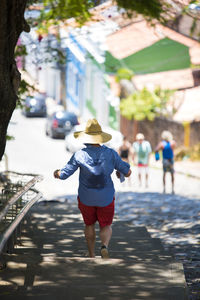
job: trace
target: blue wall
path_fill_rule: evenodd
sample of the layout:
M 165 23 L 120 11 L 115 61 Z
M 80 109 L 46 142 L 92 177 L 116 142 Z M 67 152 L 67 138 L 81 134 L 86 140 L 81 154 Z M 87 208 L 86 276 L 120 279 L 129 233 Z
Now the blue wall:
M 67 48 L 66 51 L 67 58 L 66 67 L 66 90 L 67 102 L 72 102 L 67 104 L 68 107 L 71 103 L 74 107 L 78 109 L 81 107 L 81 101 L 83 101 L 82 89 L 83 81 L 84 83 L 86 65 L 78 59 L 70 49 L 71 48 Z M 80 45 L 72 34 L 71 33 L 69 37 L 71 42 L 85 57 L 85 55 L 87 51 Z

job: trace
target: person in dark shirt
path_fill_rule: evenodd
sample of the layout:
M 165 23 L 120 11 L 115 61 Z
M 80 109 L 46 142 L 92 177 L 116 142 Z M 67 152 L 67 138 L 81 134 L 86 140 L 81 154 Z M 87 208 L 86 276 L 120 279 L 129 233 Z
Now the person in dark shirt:
M 119 148 L 118 151 L 118 153 L 122 159 L 123 160 L 129 163 L 130 163 L 133 155 L 132 147 L 130 142 L 129 142 L 125 136 L 124 136 L 122 144 Z
M 126 137 L 125 135 L 123 138 L 122 146 L 121 144 L 120 148 L 119 146 L 118 153 L 122 160 L 130 164 L 131 165 L 133 161 L 133 150 L 131 144 Z M 128 179 L 128 183 L 130 187 L 131 184 L 131 175 Z
M 64 180 L 70 176 L 78 169 L 80 169 L 78 195 L 78 206 L 83 218 L 85 225 L 85 236 L 87 243 L 90 258 L 95 257 L 95 224 L 98 220 L 100 228 L 100 237 L 102 245 L 100 251 L 102 258 L 109 258 L 108 248 L 109 242 L 112 235 L 112 222 L 114 214 L 115 191 L 111 175 L 115 169 L 118 179 L 122 173 L 125 177 L 129 177 L 131 173 L 130 166 L 128 163 L 122 160 L 116 151 L 101 144 L 109 141 L 112 137 L 111 135 L 102 131 L 101 127 L 96 119 L 92 119 L 87 121 L 86 130 L 74 133 L 74 137 L 78 139 L 85 144 L 85 148 L 82 149 L 73 154 L 70 160 L 62 169 L 54 171 L 54 177 Z

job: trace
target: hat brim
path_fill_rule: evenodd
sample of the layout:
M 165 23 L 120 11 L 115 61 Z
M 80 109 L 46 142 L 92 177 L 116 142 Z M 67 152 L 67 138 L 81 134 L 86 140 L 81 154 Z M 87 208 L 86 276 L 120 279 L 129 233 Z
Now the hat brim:
M 112 139 L 112 135 L 107 133 L 103 132 L 96 134 L 88 134 L 83 131 L 77 131 L 79 132 L 74 132 L 74 137 L 78 139 L 83 143 L 98 144 L 105 143 Z

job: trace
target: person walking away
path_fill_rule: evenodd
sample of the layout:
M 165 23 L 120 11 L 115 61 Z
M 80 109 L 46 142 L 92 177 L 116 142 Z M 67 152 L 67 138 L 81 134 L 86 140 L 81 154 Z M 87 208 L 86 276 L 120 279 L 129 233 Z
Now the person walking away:
M 142 173 L 145 173 L 145 186 L 148 187 L 149 173 L 149 158 L 152 151 L 151 145 L 150 145 L 149 141 L 147 141 L 142 133 L 138 133 L 136 136 L 136 140 L 133 144 L 134 158 L 134 160 L 138 167 L 138 177 L 140 187 L 142 184 Z M 135 158 L 136 156 L 136 160 Z
M 168 171 L 171 175 L 171 178 L 172 192 L 174 195 L 174 150 L 176 146 L 176 142 L 173 140 L 173 136 L 170 131 L 163 131 L 161 135 L 161 140 L 156 147 L 155 152 L 157 153 L 161 150 L 162 150 L 162 154 L 163 174 L 163 193 L 167 192 L 166 191 L 166 174 Z
M 111 227 L 114 215 L 115 192 L 113 182 L 111 178 L 111 175 L 115 169 L 118 179 L 122 173 L 126 178 L 131 175 L 130 165 L 126 162 L 122 160 L 116 151 L 102 144 L 108 142 L 112 137 L 109 133 L 103 132 L 100 125 L 96 119 L 90 119 L 87 123 L 84 131 L 75 132 L 74 137 L 80 140 L 85 146 L 84 148 L 74 153 L 66 165 L 61 169 L 54 171 L 54 177 L 62 180 L 66 179 L 74 173 L 78 169 L 80 169 L 78 195 L 78 206 L 83 218 L 85 225 L 85 236 L 88 248 L 89 255 L 91 258 L 95 257 L 95 240 L 96 236 L 95 229 L 95 223 L 98 221 L 100 228 L 100 237 L 102 245 L 100 251 L 102 258 L 108 258 L 109 256 L 108 248 L 112 233 L 112 227 Z

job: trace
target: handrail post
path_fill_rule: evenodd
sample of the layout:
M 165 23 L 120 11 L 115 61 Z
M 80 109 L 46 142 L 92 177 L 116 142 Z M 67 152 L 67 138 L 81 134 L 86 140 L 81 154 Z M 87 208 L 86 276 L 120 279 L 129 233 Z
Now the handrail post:
M 39 175 L 27 174 L 21 174 L 15 172 L 15 174 L 20 175 L 30 175 L 34 177 L 30 180 L 23 186 L 21 180 L 19 183 L 15 183 L 17 188 L 21 187 L 15 194 L 11 196 L 11 198 L 7 200 L 7 202 L 3 208 L 0 212 L 0 222 L 5 223 L 5 228 L 2 233 L 0 241 L 0 269 L 5 268 L 6 264 L 4 258 L 3 253 L 6 247 L 8 252 L 12 252 L 15 244 L 16 244 L 18 235 L 19 234 L 21 241 L 21 222 L 29 210 L 38 200 L 42 198 L 42 194 L 33 188 L 35 184 L 39 181 L 43 180 L 43 177 Z M 24 199 L 31 193 L 32 198 Z M 20 200 L 20 205 L 18 204 Z

